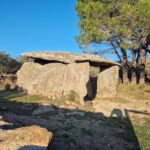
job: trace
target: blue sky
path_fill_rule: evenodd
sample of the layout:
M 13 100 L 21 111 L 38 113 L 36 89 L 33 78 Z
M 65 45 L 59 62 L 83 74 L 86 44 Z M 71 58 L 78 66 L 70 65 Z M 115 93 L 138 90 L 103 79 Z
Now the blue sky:
M 64 51 L 68 51 L 77 53 L 81 53 L 81 51 L 78 44 L 75 40 L 75 36 L 79 34 L 78 23 L 78 19 L 76 13 L 74 9 L 76 0 L 22 0 L 0 0 L 0 50 L 4 50 L 12 56 L 17 56 L 25 52 L 40 50 L 46 51 L 51 50 Z

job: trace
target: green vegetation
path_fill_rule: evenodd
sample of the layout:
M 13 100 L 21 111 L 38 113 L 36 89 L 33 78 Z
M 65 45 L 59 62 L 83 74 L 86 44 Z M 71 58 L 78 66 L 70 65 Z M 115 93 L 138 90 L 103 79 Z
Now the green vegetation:
M 15 91 L 17 90 L 9 90 L 5 91 L 0 91 L 0 114 L 2 110 L 2 112 L 3 112 L 7 111 L 6 112 L 12 111 L 10 112 L 19 112 L 22 105 L 28 103 L 33 103 L 38 105 L 38 101 L 39 102 L 41 98 L 38 96 L 31 96 L 24 94 L 26 93 Z
M 142 150 L 148 150 L 150 147 L 150 122 L 149 124 L 141 126 L 135 125 L 134 124 L 134 128 L 137 138 L 138 136 L 138 140 L 140 144 Z
M 0 51 L 0 74 L 4 74 L 13 73 L 17 72 L 17 71 L 21 66 L 21 64 L 4 52 Z
M 107 1 L 103 0 L 77 0 L 76 10 L 78 15 L 80 19 L 79 21 L 80 35 L 76 38 L 82 48 L 84 53 L 88 51 L 88 46 L 92 45 L 95 50 L 97 54 L 115 54 L 118 58 L 119 62 L 122 64 L 123 72 L 122 71 L 123 79 L 123 83 L 128 83 L 129 79 L 134 83 L 139 83 L 143 84 L 144 83 L 146 60 L 147 53 L 150 52 L 149 48 L 150 42 L 150 25 L 149 27 L 150 21 L 150 1 L 146 0 L 133 0 L 135 1 L 127 0 L 122 1 L 118 0 L 111 0 Z M 98 49 L 94 47 L 94 45 L 98 46 L 101 44 L 106 45 L 108 49 Z M 131 79 L 128 76 L 128 71 L 131 71 Z M 132 59 L 132 63 L 128 62 Z
M 28 58 L 23 56 L 20 56 L 15 59 L 21 64 L 24 64 L 26 62 L 33 62 L 33 59 L 32 58 Z
M 85 101 L 84 107 L 82 104 L 80 107 L 81 109 L 87 112 L 92 112 L 93 110 L 92 104 L 91 101 Z
M 150 97 L 150 86 L 148 85 L 130 85 L 126 86 L 122 85 L 119 85 L 118 90 L 118 96 L 123 95 L 121 96 L 125 96 L 124 97 L 129 99 L 129 97 L 131 97 L 138 100 L 150 100 L 149 95 Z
M 76 92 L 72 90 L 73 91 L 70 91 L 67 95 L 63 97 L 64 101 L 68 100 L 69 101 L 74 102 L 78 102 L 79 97 L 77 93 Z
M 134 142 L 135 137 L 137 138 L 139 143 L 142 150 L 148 150 L 148 149 L 150 145 L 150 118 L 132 118 L 128 119 L 122 118 L 108 118 L 104 116 L 100 118 L 100 114 L 94 113 L 92 111 L 90 102 L 87 102 L 84 106 L 88 108 L 85 108 L 79 111 L 86 113 L 85 114 L 84 116 L 72 114 L 68 115 L 70 116 L 63 114 L 65 115 L 61 118 L 60 123 L 62 119 L 64 123 L 66 119 L 70 119 L 73 118 L 79 121 L 79 120 L 87 122 L 88 121 L 99 122 L 100 120 L 100 126 L 103 125 L 109 127 L 113 127 L 124 130 L 124 132 L 119 132 L 114 134 L 113 136 L 120 139 L 121 138 L 126 141 L 130 143 Z M 11 112 L 19 112 L 22 105 L 24 104 L 28 104 L 28 103 L 32 104 L 36 107 L 37 104 L 37 107 L 39 103 L 45 102 L 53 104 L 57 108 L 56 111 L 46 113 L 44 114 L 38 116 L 44 119 L 49 119 L 49 117 L 60 115 L 59 114 L 57 109 L 59 109 L 59 105 L 58 103 L 54 104 L 54 100 L 50 100 L 43 97 L 37 96 L 29 96 L 22 92 L 18 92 L 14 90 L 2 91 L 1 89 L 0 94 L 0 113 Z M 143 93 L 139 91 L 149 92 L 149 87 L 147 86 L 139 86 L 137 89 L 137 86 L 129 86 L 127 90 L 126 87 L 119 87 L 119 92 L 125 92 L 125 90 L 129 95 L 134 93 L 131 92 L 136 92 L 139 94 Z M 92 127 L 89 128 L 91 129 L 81 128 L 82 135 L 83 134 L 87 136 L 93 136 L 95 131 L 97 130 Z M 64 130 L 66 131 L 70 131 L 76 128 L 69 124 L 69 126 L 65 126 Z M 62 137 L 68 140 L 71 138 L 68 134 L 63 134 Z M 87 110 L 91 110 L 89 113 Z

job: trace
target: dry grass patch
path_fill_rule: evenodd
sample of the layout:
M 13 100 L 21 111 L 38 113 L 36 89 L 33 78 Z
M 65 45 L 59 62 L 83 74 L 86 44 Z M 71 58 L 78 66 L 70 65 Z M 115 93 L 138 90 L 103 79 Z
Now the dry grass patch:
M 118 96 L 122 96 L 121 97 L 123 96 L 127 98 L 131 98 L 130 97 L 135 99 L 138 100 L 150 100 L 150 85 L 130 85 L 126 86 L 122 85 L 119 85 L 117 90 L 118 94 Z

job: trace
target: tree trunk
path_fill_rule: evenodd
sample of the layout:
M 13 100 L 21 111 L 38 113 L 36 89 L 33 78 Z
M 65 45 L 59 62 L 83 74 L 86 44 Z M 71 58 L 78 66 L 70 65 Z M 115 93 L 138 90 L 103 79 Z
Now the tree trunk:
M 139 75 L 139 83 L 140 85 L 145 84 L 145 66 L 143 65 L 140 66 Z
M 145 49 L 141 49 L 140 51 L 140 55 L 139 66 L 139 84 L 145 84 L 145 73 L 146 59 L 146 50 Z
M 129 83 L 128 74 L 128 69 L 127 65 L 122 65 L 122 76 L 123 84 L 127 85 Z
M 129 83 L 128 72 L 128 60 L 126 52 L 124 49 L 121 49 L 123 56 L 122 69 L 122 78 L 123 82 L 122 80 L 123 84 L 127 85 Z
M 132 59 L 131 73 L 131 84 L 137 84 L 137 75 L 136 62 L 136 52 L 137 54 L 136 50 L 133 50 Z
M 137 68 L 133 67 L 131 69 L 131 84 L 133 84 L 133 85 L 137 84 L 137 76 L 136 69 Z

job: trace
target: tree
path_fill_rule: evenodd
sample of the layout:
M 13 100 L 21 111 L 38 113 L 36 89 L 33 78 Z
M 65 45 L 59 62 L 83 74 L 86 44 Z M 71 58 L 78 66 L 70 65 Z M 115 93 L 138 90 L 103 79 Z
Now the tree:
M 21 66 L 21 64 L 14 59 L 9 56 L 9 55 L 2 51 L 0 51 L 0 74 L 4 74 L 15 73 Z
M 121 0 L 123 1 L 117 0 L 78 0 L 76 7 L 76 10 L 80 19 L 79 24 L 80 30 L 80 34 L 77 39 L 81 46 L 87 46 L 92 43 L 97 43 L 97 44 L 101 43 L 105 41 L 112 46 L 112 51 L 115 53 L 122 65 L 123 73 L 123 81 L 126 85 L 128 82 L 128 71 L 131 70 L 132 74 L 132 81 L 136 82 L 137 72 L 139 76 L 142 79 L 144 84 L 145 67 L 146 63 L 145 64 L 146 57 L 148 50 L 148 46 L 150 43 L 149 39 L 150 31 L 150 1 L 144 0 Z M 130 53 L 132 54 L 132 64 L 129 65 L 129 61 Z

